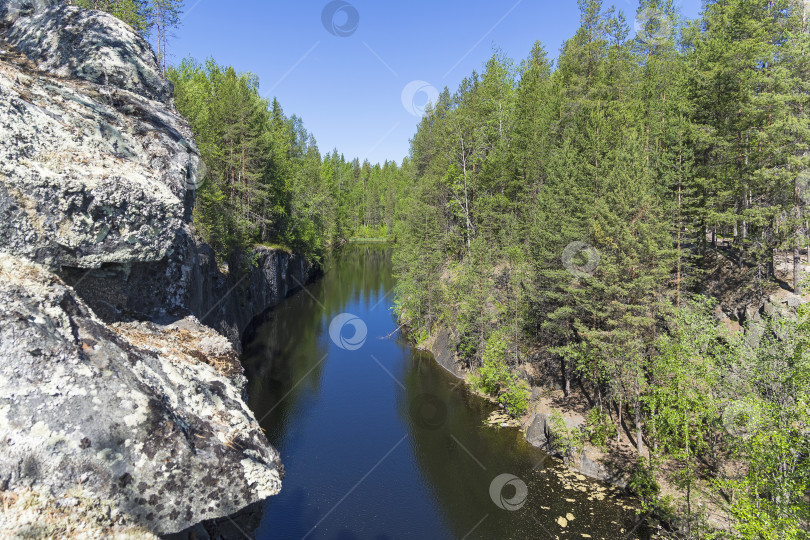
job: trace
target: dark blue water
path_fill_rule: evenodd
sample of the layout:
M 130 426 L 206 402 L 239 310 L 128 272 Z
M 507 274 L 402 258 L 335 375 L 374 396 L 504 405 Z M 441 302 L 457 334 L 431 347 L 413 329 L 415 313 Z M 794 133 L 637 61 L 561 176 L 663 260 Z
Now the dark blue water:
M 482 424 L 493 406 L 470 393 L 428 355 L 412 349 L 399 333 L 392 309 L 393 285 L 389 250 L 383 247 L 358 246 L 345 249 L 328 263 L 325 277 L 272 310 L 245 351 L 244 360 L 250 384 L 250 404 L 272 444 L 280 451 L 286 472 L 281 493 L 267 501 L 256 538 L 279 539 L 402 539 L 585 538 L 637 538 L 640 534 L 635 513 L 597 482 L 561 479 L 559 465 L 529 445 L 517 429 L 493 429 Z M 602 502 L 593 498 L 599 488 L 608 495 Z

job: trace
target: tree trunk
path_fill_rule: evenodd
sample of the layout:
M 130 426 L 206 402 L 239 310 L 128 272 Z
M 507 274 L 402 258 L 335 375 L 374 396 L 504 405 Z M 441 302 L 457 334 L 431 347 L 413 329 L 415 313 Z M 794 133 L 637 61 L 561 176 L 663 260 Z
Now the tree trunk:
M 652 445 L 649 449 L 649 457 L 652 461 L 654 451 L 657 454 L 659 446 L 657 428 L 656 429 L 657 421 L 656 407 L 653 407 L 651 415 L 652 420 L 651 433 Z
M 794 293 L 798 295 L 802 295 L 801 288 L 801 259 L 799 241 L 801 234 L 801 230 L 797 231 L 793 249 L 793 285 Z
M 678 219 L 677 242 L 677 267 L 676 290 L 676 307 L 680 307 L 681 287 L 681 279 L 682 247 L 681 243 L 682 225 L 682 187 L 681 183 L 682 179 L 680 173 L 682 169 L 682 151 L 679 156 L 679 166 L 678 189 L 677 201 L 678 205 Z
M 798 177 L 794 189 L 794 199 L 796 224 L 794 228 L 793 263 L 793 285 L 794 293 L 798 295 L 802 295 L 801 288 L 801 266 L 802 264 L 800 251 L 802 239 L 804 235 L 803 221 L 802 216 L 802 205 L 804 202 L 801 196 L 801 191 L 804 187 L 799 185 Z
M 601 385 L 598 383 L 596 383 L 597 395 L 597 401 L 599 409 L 599 412 L 602 413 L 603 411 L 603 405 L 602 396 Z
M 642 433 L 641 412 L 641 407 L 640 402 L 637 398 L 636 402 L 634 420 L 636 427 L 636 444 L 639 456 L 641 456 L 643 452 L 643 437 Z
M 570 376 L 568 366 L 564 358 L 562 360 L 562 365 L 564 377 L 565 384 L 564 385 L 564 395 L 566 398 L 570 397 Z

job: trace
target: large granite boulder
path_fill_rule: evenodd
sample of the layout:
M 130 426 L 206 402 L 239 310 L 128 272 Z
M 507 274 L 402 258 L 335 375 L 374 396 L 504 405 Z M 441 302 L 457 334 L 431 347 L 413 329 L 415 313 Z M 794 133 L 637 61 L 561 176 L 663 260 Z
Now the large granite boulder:
M 227 339 L 190 317 L 165 327 L 149 322 L 118 323 L 108 326 L 98 319 L 70 287 L 43 267 L 0 252 L 0 490 L 18 492 L 32 490 L 60 497 L 77 495 L 112 502 L 123 517 L 159 533 L 177 532 L 202 520 L 229 515 L 254 502 L 279 492 L 282 472 L 277 452 L 269 445 L 253 415 L 242 400 L 245 384 L 241 366 Z
M 171 96 L 171 84 L 162 77 L 157 60 L 148 42 L 138 35 L 124 22 L 102 12 L 77 8 L 52 0 L 3 0 L 0 4 L 0 19 L 10 26 L 6 33 L 6 41 L 29 58 L 38 69 L 65 78 L 81 79 L 102 85 L 107 85 L 139 94 L 150 99 L 166 102 Z
M 148 44 L 125 24 L 107 14 L 66 6 L 60 6 L 15 17 L 12 25 L 0 31 L 0 248 L 53 267 L 98 268 L 106 264 L 128 265 L 161 260 L 170 252 L 184 223 L 189 219 L 200 161 L 188 123 L 174 110 L 168 99 L 170 88 L 159 77 L 156 62 Z M 0 12 L 7 11 L 13 2 L 0 0 Z

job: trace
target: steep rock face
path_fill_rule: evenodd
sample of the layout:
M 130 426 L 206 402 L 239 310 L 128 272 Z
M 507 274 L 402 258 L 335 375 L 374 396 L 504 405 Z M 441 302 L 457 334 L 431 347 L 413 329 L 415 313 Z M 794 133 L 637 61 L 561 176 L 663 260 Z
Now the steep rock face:
M 256 262 L 248 273 L 222 274 L 209 247 L 197 241 L 189 221 L 201 163 L 189 126 L 170 105 L 167 83 L 160 78 L 156 61 L 147 43 L 120 21 L 105 14 L 64 6 L 38 11 L 27 0 L 0 0 L 0 17 L 13 24 L 0 33 L 0 91 L 0 233 L 0 248 L 49 266 L 73 286 L 101 318 L 109 323 L 124 318 L 169 320 L 191 313 L 225 334 L 239 352 L 241 335 L 251 319 L 312 278 L 314 268 L 301 258 L 283 252 L 260 248 L 252 257 Z M 231 268 L 243 269 L 245 261 L 231 261 Z
M 164 99 L 168 89 L 155 87 L 151 80 L 157 76 L 157 64 L 150 52 L 136 69 L 143 77 L 127 74 L 93 83 L 98 66 L 118 67 L 136 58 L 136 54 L 148 50 L 148 44 L 121 22 L 105 14 L 64 6 L 26 17 L 19 15 L 0 37 L 0 99 L 0 248 L 53 267 L 99 268 L 104 264 L 128 265 L 161 260 L 168 255 L 189 212 L 193 195 L 187 188 L 198 172 L 200 159 L 188 125 Z M 106 54 L 118 48 L 131 53 L 118 55 Z M 64 78 L 83 72 L 85 80 Z M 58 55 L 49 49 L 54 48 L 67 51 Z M 81 51 L 96 51 L 84 58 Z
M 109 327 L 97 318 L 72 289 L 45 268 L 7 254 L 0 254 L 0 486 L 5 490 L 29 489 L 63 495 L 78 487 L 87 496 L 113 501 L 128 518 L 160 533 L 176 532 L 202 520 L 231 514 L 249 504 L 279 492 L 282 474 L 278 454 L 267 442 L 252 413 L 242 400 L 245 379 L 228 340 L 189 317 L 165 328 L 153 323 L 118 323 Z
M 190 270 L 192 276 L 191 285 L 184 292 L 186 305 L 200 318 L 203 323 L 216 329 L 228 338 L 237 350 L 241 353 L 241 339 L 245 330 L 254 318 L 279 303 L 291 293 L 312 280 L 319 270 L 302 257 L 282 251 L 260 247 L 251 254 L 253 262 L 250 270 L 245 274 L 225 275 L 217 268 L 213 251 L 206 244 L 199 244 L 194 266 Z M 245 265 L 247 261 L 233 261 L 231 267 L 237 268 Z
M 55 0 L 9 0 L 0 9 L 0 17 L 12 25 L 6 36 L 7 42 L 24 54 L 37 65 L 38 69 L 65 78 L 81 79 L 103 85 L 109 85 L 158 101 L 165 102 L 171 97 L 171 85 L 161 77 L 156 58 L 146 40 L 132 38 L 133 33 L 130 27 L 122 21 L 97 12 L 67 7 L 54 10 L 58 5 Z
M 41 0 L 0 0 L 0 401 L 0 491 L 5 495 L 43 494 L 56 501 L 91 501 L 67 508 L 113 507 L 108 526 L 144 527 L 159 533 L 173 533 L 200 521 L 228 515 L 278 492 L 282 474 L 277 453 L 268 443 L 244 401 L 245 380 L 234 349 L 247 322 L 312 277 L 312 267 L 300 259 L 272 250 L 260 250 L 257 266 L 247 274 L 222 274 L 210 248 L 196 241 L 190 216 L 201 163 L 187 122 L 172 108 L 169 85 L 159 78 L 156 61 L 147 43 L 114 17 Z
M 242 335 L 253 319 L 288 296 L 292 292 L 312 280 L 319 270 L 303 258 L 283 251 L 259 247 L 251 255 L 251 264 L 244 260 L 232 260 L 229 267 L 241 270 L 225 274 L 219 267 L 213 251 L 209 246 L 196 240 L 186 228 L 178 233 L 174 249 L 165 259 L 157 263 L 135 263 L 125 268 L 109 265 L 100 269 L 63 269 L 60 274 L 104 320 L 111 321 L 127 318 L 169 321 L 190 313 L 228 338 L 237 352 L 241 352 Z
M 459 360 L 457 354 L 451 347 L 451 342 L 453 337 L 449 329 L 442 327 L 437 330 L 435 341 L 430 344 L 430 349 L 439 364 L 456 377 L 464 379 L 465 375 L 462 364 Z

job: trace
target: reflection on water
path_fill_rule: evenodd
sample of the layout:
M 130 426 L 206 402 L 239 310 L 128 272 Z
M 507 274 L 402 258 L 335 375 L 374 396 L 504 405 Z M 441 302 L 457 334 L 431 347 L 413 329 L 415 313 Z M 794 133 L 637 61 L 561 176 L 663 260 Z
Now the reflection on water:
M 428 355 L 411 349 L 398 333 L 392 308 L 391 251 L 378 245 L 346 248 L 329 262 L 324 278 L 273 309 L 245 351 L 244 362 L 249 381 L 250 404 L 272 444 L 280 450 L 287 473 L 281 493 L 267 501 L 257 537 L 278 539 L 323 538 L 333 539 L 494 538 L 632 538 L 645 537 L 632 510 L 601 484 L 558 474 L 559 466 L 528 444 L 518 430 L 486 428 L 483 424 L 493 405 L 473 396 Z

